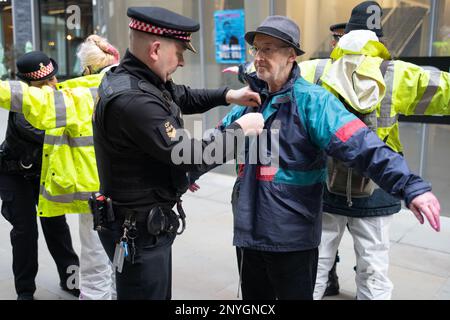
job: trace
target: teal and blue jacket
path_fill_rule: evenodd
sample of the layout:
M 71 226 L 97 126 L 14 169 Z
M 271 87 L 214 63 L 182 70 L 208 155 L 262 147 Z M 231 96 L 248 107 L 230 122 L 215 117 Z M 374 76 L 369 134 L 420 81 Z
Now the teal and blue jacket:
M 403 157 L 390 149 L 361 121 L 346 109 L 336 97 L 321 87 L 310 83 L 301 78 L 299 67 L 295 64 L 290 79 L 279 92 L 268 94 L 266 84 L 257 81 L 258 91 L 264 94 L 265 100 L 259 110 L 265 119 L 265 129 L 269 131 L 275 127 L 279 130 L 279 160 L 277 166 L 252 164 L 247 153 L 245 163 L 240 165 L 239 177 L 241 185 L 240 194 L 234 215 L 234 245 L 255 250 L 275 252 L 286 252 L 307 250 L 317 248 L 321 239 L 322 197 L 327 174 L 326 165 L 327 155 L 337 158 L 372 179 L 381 187 L 394 196 L 405 200 L 408 205 L 416 196 L 431 190 L 431 186 L 410 171 Z M 253 109 L 237 106 L 224 118 L 219 127 L 223 129 L 246 113 L 255 111 Z M 269 137 L 267 155 L 270 159 L 272 145 Z

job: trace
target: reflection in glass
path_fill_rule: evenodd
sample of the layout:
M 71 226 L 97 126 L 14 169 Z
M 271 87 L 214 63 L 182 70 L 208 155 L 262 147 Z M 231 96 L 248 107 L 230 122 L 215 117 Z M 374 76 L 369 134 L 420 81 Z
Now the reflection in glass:
M 41 28 L 41 50 L 58 62 L 59 66 L 59 77 L 63 79 L 79 76 L 81 72 L 78 60 L 76 56 L 76 52 L 79 46 L 84 40 L 88 36 L 93 33 L 92 12 L 92 0 L 72 1 L 62 1 L 40 0 L 39 5 Z M 74 25 L 73 21 L 80 22 Z

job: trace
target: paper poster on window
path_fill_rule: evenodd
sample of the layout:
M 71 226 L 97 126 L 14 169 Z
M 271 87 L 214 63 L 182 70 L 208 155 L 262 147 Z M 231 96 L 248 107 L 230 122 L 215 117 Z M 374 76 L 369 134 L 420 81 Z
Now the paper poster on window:
M 215 22 L 216 48 L 216 59 L 217 63 L 226 64 L 238 64 L 246 62 L 245 32 L 245 15 L 244 10 L 223 10 L 221 11 L 216 11 L 214 15 Z

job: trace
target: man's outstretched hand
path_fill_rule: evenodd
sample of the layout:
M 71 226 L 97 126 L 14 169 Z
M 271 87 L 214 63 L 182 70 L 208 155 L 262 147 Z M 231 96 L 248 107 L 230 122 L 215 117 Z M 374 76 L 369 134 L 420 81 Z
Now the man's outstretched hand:
M 414 214 L 421 224 L 424 224 L 425 220 L 424 215 L 428 221 L 431 226 L 435 231 L 440 232 L 440 214 L 441 208 L 440 204 L 438 200 L 433 193 L 427 192 L 413 199 L 409 206 L 409 208 Z

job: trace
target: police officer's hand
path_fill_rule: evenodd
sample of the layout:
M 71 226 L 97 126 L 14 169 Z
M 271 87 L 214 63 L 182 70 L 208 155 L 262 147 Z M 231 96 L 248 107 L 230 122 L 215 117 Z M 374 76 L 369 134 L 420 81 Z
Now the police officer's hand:
M 189 190 L 193 193 L 197 192 L 200 188 L 200 186 L 198 184 L 194 183 L 189 186 Z
M 249 87 L 245 87 L 239 90 L 229 90 L 226 96 L 226 99 L 227 103 L 250 107 L 257 107 L 261 105 L 261 99 L 258 93 L 252 91 Z
M 245 135 L 245 136 L 254 135 L 259 135 L 262 133 L 264 126 L 264 119 L 261 113 L 249 113 L 240 118 L 241 119 L 236 120 L 236 123 L 239 124 L 243 131 Z
M 438 200 L 433 193 L 427 192 L 413 199 L 409 206 L 409 208 L 415 215 L 421 224 L 424 224 L 424 215 L 432 227 L 432 228 L 438 232 L 440 231 L 440 212 L 441 208 Z

